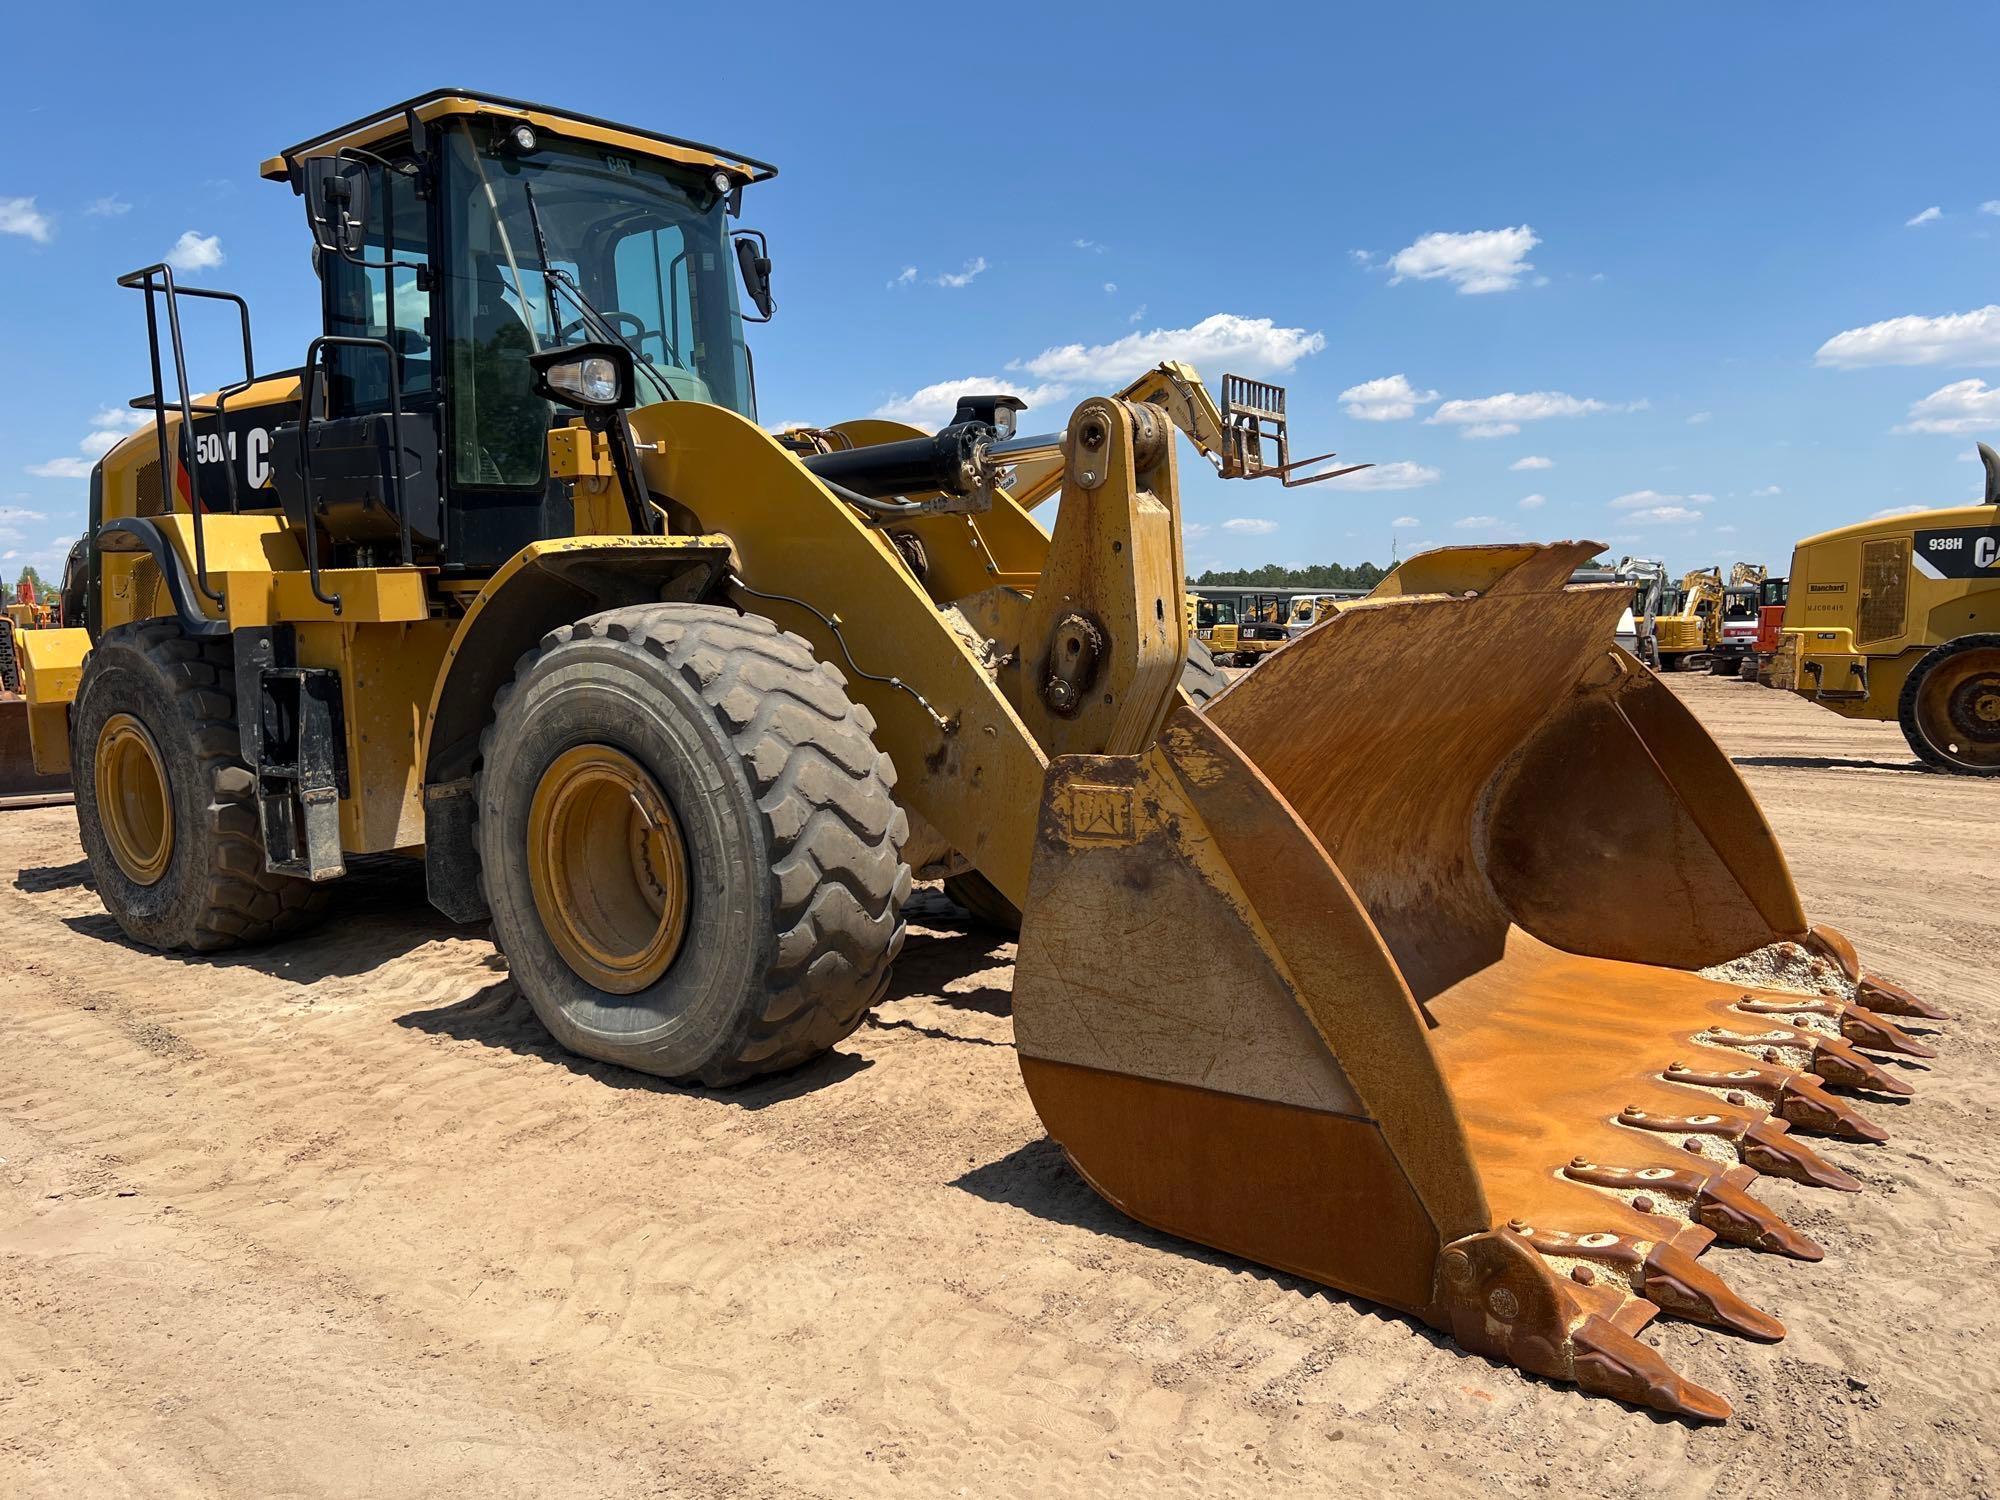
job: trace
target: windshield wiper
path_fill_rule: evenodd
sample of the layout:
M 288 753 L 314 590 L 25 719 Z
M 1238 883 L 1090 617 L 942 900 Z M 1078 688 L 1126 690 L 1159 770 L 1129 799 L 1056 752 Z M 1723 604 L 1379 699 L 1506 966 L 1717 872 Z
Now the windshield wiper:
M 553 267 L 549 258 L 546 238 L 531 182 L 523 181 L 522 187 L 543 270 L 545 287 L 560 286 L 567 290 L 586 320 L 603 336 L 620 344 L 631 353 L 635 370 L 644 372 L 667 399 L 680 399 L 663 376 L 643 357 L 635 346 L 591 304 L 568 273 Z M 555 297 L 550 295 L 551 341 L 561 339 Z

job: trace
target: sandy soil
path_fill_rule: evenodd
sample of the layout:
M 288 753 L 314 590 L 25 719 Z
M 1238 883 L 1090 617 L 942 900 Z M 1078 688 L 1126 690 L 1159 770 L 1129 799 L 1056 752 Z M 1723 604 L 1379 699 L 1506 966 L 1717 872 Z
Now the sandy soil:
M 1828 1247 L 1823 1265 L 1718 1250 L 1711 1261 L 1792 1331 L 1772 1348 L 1665 1322 L 1647 1336 L 1693 1377 L 1736 1402 L 1733 1425 L 1695 1430 L 1465 1356 L 1410 1320 L 1124 1223 L 1064 1168 L 1020 1090 L 1009 1042 L 1009 954 L 926 897 L 890 1003 L 839 1052 L 797 1075 L 724 1095 L 682 1090 L 563 1056 L 543 1035 L 484 942 L 429 916 L 414 875 L 391 869 L 350 881 L 328 926 L 285 951 L 192 963 L 128 948 L 94 901 L 67 808 L 5 814 L 0 844 L 0 1495 L 390 1496 L 1455 1493 L 1990 1495 L 2000 1483 L 1994 1342 L 2000 1117 L 1995 1108 L 2000 787 L 1920 772 L 1893 726 L 1853 725 L 1753 684 L 1674 678 L 1741 765 L 1787 845 L 1810 911 L 1850 932 L 1874 966 L 1954 1010 L 1915 1102 L 1871 1108 L 1895 1133 L 1886 1147 L 1821 1147 L 1869 1184 L 1856 1198 L 1767 1183 L 1762 1194 Z

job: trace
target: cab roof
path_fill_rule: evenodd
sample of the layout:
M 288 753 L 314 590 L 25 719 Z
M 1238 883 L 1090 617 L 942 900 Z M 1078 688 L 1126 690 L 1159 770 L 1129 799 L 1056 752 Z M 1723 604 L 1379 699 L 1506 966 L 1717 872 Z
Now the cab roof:
M 262 162 L 259 174 L 270 181 L 290 181 L 298 164 L 308 158 L 327 155 L 342 147 L 367 147 L 404 133 L 412 116 L 427 123 L 455 116 L 481 116 L 525 123 L 553 135 L 616 147 L 638 156 L 657 158 L 709 170 L 720 170 L 747 184 L 776 176 L 777 168 L 767 162 L 700 143 L 547 105 L 462 89 L 438 89 L 384 108 L 284 149 L 281 153 Z
M 1802 548 L 1828 542 L 1905 533 L 1916 530 L 1955 527 L 2000 526 L 2000 507 L 1976 502 L 1967 502 L 1959 505 L 1880 516 L 1831 529 L 1802 538 L 1797 545 Z

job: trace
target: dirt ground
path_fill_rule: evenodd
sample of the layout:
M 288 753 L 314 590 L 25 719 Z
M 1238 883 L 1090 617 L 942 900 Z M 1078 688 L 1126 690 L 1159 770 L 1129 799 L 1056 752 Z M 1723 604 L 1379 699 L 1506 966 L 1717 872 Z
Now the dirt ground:
M 1463 1355 L 1411 1320 L 1131 1225 L 1093 1197 L 1045 1139 L 1019 1083 L 1009 1037 L 1010 948 L 969 930 L 936 895 L 922 896 L 891 1000 L 847 1045 L 801 1073 L 727 1094 L 677 1089 L 558 1053 L 512 988 L 490 945 L 430 914 L 413 871 L 378 869 L 343 885 L 333 921 L 290 949 L 192 962 L 131 949 L 95 902 L 68 807 L 0 814 L 0 1487 L 7 1496 L 853 1496 L 1352 1493 L 1992 1495 L 2000 1484 L 2000 1360 L 1996 1360 L 2000 1023 L 2000 786 L 1921 772 L 1893 726 L 1855 725 L 1750 683 L 1670 678 L 1736 758 L 1782 837 L 1811 913 L 1848 931 L 1872 966 L 1953 1010 L 1915 1101 L 1868 1108 L 1894 1132 L 1887 1146 L 1818 1145 L 1869 1189 L 1851 1198 L 1766 1180 L 1759 1193 L 1827 1247 L 1819 1266 L 1720 1249 L 1709 1260 L 1791 1332 L 1768 1348 L 1664 1321 L 1646 1337 L 1739 1411 L 1720 1429 L 1673 1423 Z

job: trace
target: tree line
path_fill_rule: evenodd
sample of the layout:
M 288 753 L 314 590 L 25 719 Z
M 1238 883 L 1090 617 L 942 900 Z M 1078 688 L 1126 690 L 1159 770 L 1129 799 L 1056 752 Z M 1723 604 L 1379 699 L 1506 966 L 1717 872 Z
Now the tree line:
M 1386 575 L 1386 570 L 1371 562 L 1355 565 L 1332 563 L 1293 567 L 1272 563 L 1253 569 L 1210 569 L 1190 581 L 1196 585 L 1227 585 L 1309 590 L 1354 589 L 1371 589 Z

